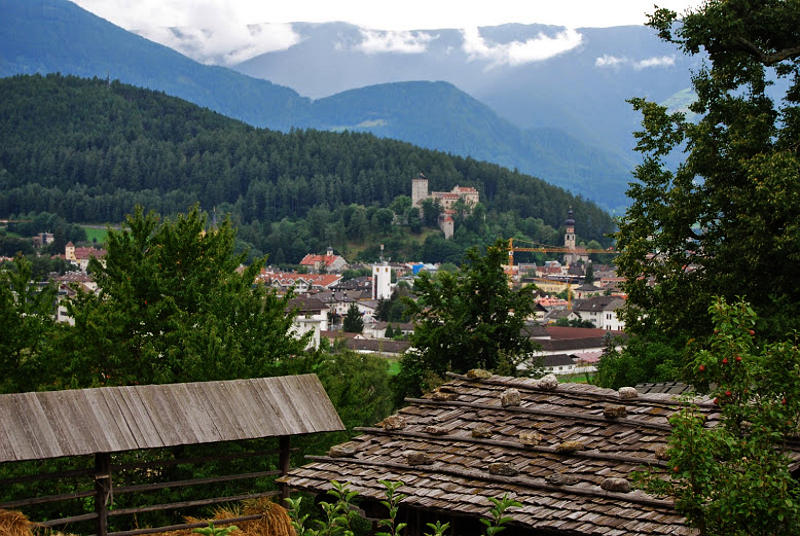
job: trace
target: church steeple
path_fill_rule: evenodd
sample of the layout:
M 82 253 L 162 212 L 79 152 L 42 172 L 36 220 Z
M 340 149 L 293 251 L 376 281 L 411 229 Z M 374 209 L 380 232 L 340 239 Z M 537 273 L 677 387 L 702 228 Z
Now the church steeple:
M 576 240 L 574 227 L 575 223 L 571 207 L 568 211 L 568 216 L 564 223 L 565 227 L 564 246 L 569 249 L 575 249 L 576 245 Z

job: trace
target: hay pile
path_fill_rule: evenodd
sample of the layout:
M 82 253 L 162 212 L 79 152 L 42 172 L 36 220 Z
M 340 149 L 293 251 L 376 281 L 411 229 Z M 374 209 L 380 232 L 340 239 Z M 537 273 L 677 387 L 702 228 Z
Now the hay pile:
M 225 507 L 216 509 L 211 520 L 222 520 L 251 515 L 260 515 L 261 517 L 255 520 L 234 522 L 238 529 L 232 532 L 231 536 L 296 536 L 286 509 L 266 498 L 244 501 L 240 507 Z M 159 533 L 154 536 L 191 536 L 195 534 L 190 528 L 181 530 Z M 192 517 L 185 517 L 185 523 L 204 523 L 209 519 L 200 519 Z
M 25 515 L 17 511 L 13 511 L 0 509 L 0 535 L 5 536 L 32 536 L 32 524 Z
M 261 515 L 258 519 L 248 521 L 234 522 L 239 530 L 233 531 L 231 536 L 296 536 L 286 509 L 266 498 L 260 498 L 243 502 L 241 506 L 237 507 L 220 508 L 214 511 L 213 520 L 221 520 L 250 515 Z M 19 512 L 0 509 L 0 536 L 34 536 L 34 524 L 29 521 L 26 516 Z M 197 536 L 190 528 L 181 530 L 158 533 L 154 536 Z M 186 517 L 186 523 L 204 523 L 209 521 L 192 517 Z M 69 536 L 55 531 L 46 531 L 51 536 Z

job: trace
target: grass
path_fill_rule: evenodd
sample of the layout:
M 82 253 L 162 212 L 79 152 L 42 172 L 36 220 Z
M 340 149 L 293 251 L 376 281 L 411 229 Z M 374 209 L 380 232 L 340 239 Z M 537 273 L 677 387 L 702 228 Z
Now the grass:
M 399 360 L 395 359 L 388 359 L 389 365 L 388 373 L 391 378 L 399 374 L 401 366 Z
M 581 383 L 585 384 L 588 383 L 592 383 L 594 376 L 591 374 L 588 375 L 588 381 L 587 378 L 587 374 L 583 373 L 578 373 L 580 374 L 562 375 L 557 376 L 560 383 Z
M 95 242 L 99 245 L 104 244 L 106 239 L 107 234 L 107 230 L 105 228 L 99 229 L 101 228 L 82 226 L 86 233 L 88 242 Z

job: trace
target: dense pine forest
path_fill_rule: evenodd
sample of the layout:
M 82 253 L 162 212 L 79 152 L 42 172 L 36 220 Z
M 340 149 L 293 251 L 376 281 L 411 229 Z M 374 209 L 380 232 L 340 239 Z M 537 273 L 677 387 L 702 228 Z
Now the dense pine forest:
M 488 243 L 502 235 L 549 242 L 560 240 L 558 230 L 570 206 L 574 209 L 580 238 L 605 245 L 614 226 L 611 218 L 596 205 L 535 178 L 494 165 L 363 134 L 296 130 L 286 134 L 252 127 L 167 95 L 107 80 L 37 75 L 0 79 L 0 134 L 0 217 L 46 212 L 59 215 L 69 222 L 120 222 L 138 204 L 166 215 L 181 212 L 196 203 L 219 216 L 230 215 L 239 230 L 239 239 L 258 253 L 267 252 L 275 262 L 297 262 L 304 253 L 331 245 L 344 250 L 356 243 L 365 260 L 378 253 L 376 244 L 383 241 L 394 258 L 415 257 L 430 261 L 458 261 L 467 245 Z M 438 233 L 424 231 L 424 215 L 409 218 L 402 196 L 410 196 L 410 179 L 422 171 L 429 177 L 431 190 L 448 190 L 457 184 L 477 187 L 481 197 L 481 209 L 456 221 L 457 235 L 447 245 Z M 393 207 L 394 226 L 387 222 L 387 208 Z

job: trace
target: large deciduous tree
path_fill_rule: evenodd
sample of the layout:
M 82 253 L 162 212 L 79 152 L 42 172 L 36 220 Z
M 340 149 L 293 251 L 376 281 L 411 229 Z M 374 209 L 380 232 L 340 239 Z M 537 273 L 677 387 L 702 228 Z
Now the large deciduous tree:
M 620 222 L 617 240 L 622 253 L 618 260 L 618 272 L 627 278 L 625 289 L 629 297 L 624 317 L 632 333 L 665 335 L 680 346 L 689 338 L 708 336 L 713 328 L 707 309 L 713 296 L 745 296 L 759 314 L 759 334 L 775 341 L 800 325 L 800 289 L 797 266 L 800 261 L 800 45 L 800 2 L 793 0 L 711 0 L 681 18 L 667 9 L 656 9 L 648 24 L 657 30 L 661 38 L 675 44 L 686 54 L 706 54 L 705 66 L 693 75 L 693 88 L 697 98 L 690 108 L 697 118 L 689 121 L 682 112 L 672 113 L 657 104 L 633 98 L 633 106 L 643 114 L 644 131 L 637 133 L 639 150 L 645 155 L 628 193 L 633 203 Z M 666 163 L 671 152 L 685 150 L 685 160 L 673 171 Z
M 496 369 L 503 367 L 505 372 L 514 372 L 508 364 L 527 358 L 533 349 L 533 343 L 523 331 L 525 320 L 533 311 L 533 294 L 527 286 L 515 291 L 510 286 L 502 265 L 508 259 L 506 243 L 502 240 L 489 247 L 483 256 L 475 247 L 467 251 L 467 261 L 456 274 L 440 270 L 434 277 L 423 271 L 415 281 L 413 290 L 417 297 L 416 301 L 407 300 L 409 311 L 416 325 L 411 340 L 414 350 L 403 356 L 401 373 L 396 384 L 401 394 L 417 394 L 429 387 L 432 374 L 442 378 L 447 371 L 464 372 L 473 368 Z
M 257 262 L 242 271 L 237 270 L 245 256 L 234 254 L 235 232 L 228 221 L 216 228 L 206 230 L 206 216 L 196 209 L 173 220 L 160 220 L 154 213 L 146 214 L 140 209 L 127 219 L 127 227 L 120 231 L 109 230 L 106 246 L 108 252 L 103 262 L 93 260 L 90 266 L 99 288 L 99 294 L 83 293 L 69 306 L 76 326 L 65 335 L 64 346 L 69 353 L 72 385 L 156 383 L 226 379 L 269 375 L 276 362 L 303 352 L 306 341 L 291 337 L 292 315 L 286 313 L 288 295 L 282 299 L 253 281 L 263 262 Z

